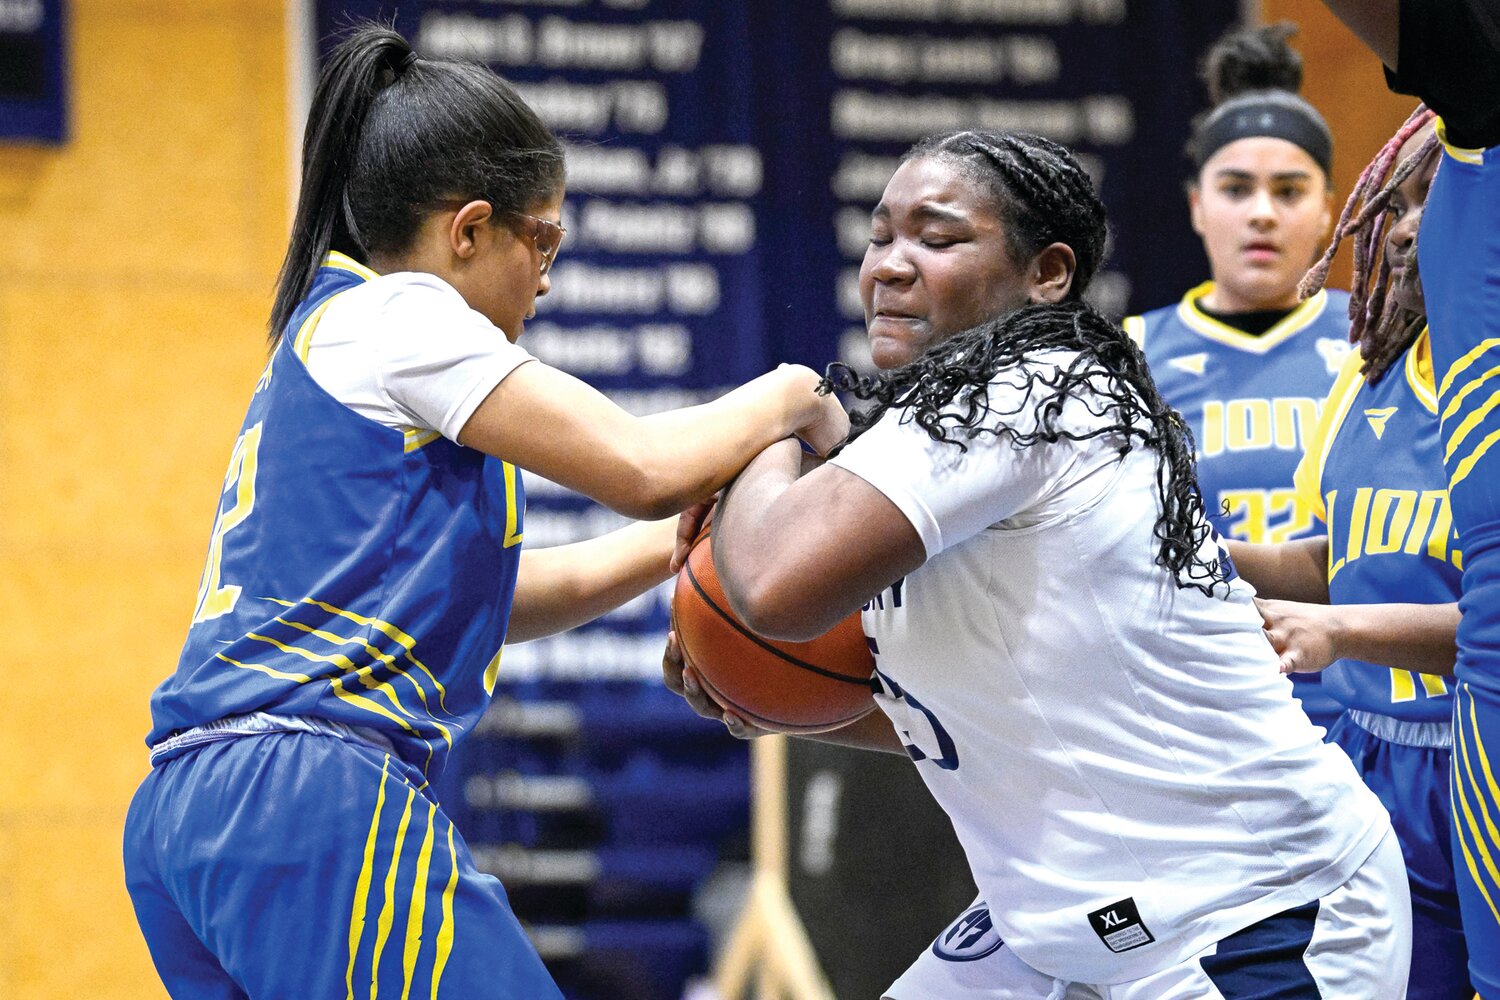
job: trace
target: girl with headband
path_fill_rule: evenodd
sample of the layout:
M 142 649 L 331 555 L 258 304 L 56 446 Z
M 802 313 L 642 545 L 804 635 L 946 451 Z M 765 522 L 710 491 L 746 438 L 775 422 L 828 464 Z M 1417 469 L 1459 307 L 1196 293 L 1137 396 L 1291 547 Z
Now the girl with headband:
M 1302 79 L 1301 58 L 1287 45 L 1291 24 L 1233 31 L 1215 44 L 1204 59 L 1203 74 L 1216 107 L 1198 120 L 1186 149 L 1196 169 L 1187 189 L 1193 227 L 1202 238 L 1212 278 L 1187 292 L 1179 303 L 1125 319 L 1125 328 L 1143 348 L 1162 395 L 1186 417 L 1196 439 L 1204 504 L 1216 529 L 1225 537 L 1250 542 L 1286 542 L 1311 535 L 1316 521 L 1293 487 L 1292 474 L 1348 346 L 1347 294 L 1324 290 L 1300 302 L 1297 283 L 1316 258 L 1331 221 L 1332 134 L 1318 111 L 1296 93 Z M 1312 721 L 1329 729 L 1341 710 L 1310 675 L 1293 675 L 1296 694 Z

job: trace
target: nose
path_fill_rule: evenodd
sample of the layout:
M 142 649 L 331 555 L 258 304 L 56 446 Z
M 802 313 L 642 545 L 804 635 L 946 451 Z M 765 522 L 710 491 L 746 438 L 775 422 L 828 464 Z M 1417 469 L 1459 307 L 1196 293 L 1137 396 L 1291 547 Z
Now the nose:
M 1422 211 L 1420 206 L 1406 212 L 1391 229 L 1386 238 L 1386 256 L 1402 260 L 1406 257 L 1410 250 L 1418 232 Z
M 1276 222 L 1276 215 L 1273 201 L 1270 190 L 1260 186 L 1252 196 L 1250 204 L 1250 220 L 1253 225 L 1264 228 L 1274 226 Z
M 885 247 L 871 247 L 870 252 L 876 258 L 867 265 L 867 272 L 873 280 L 882 284 L 898 284 L 912 281 L 915 277 L 916 270 L 910 259 L 902 250 L 900 241 L 894 241 Z
M 546 296 L 550 291 L 552 283 L 550 269 L 547 273 L 543 273 L 540 277 L 537 290 L 536 297 L 540 298 Z

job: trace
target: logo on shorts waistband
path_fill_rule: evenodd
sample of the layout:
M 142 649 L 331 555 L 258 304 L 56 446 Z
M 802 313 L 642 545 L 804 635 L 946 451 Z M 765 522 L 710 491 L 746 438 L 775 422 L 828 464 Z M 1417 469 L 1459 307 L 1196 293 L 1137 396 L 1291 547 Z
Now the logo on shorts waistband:
M 932 945 L 932 951 L 939 958 L 947 961 L 964 962 L 983 958 L 995 952 L 1004 944 L 994 925 L 987 904 L 979 903 L 967 910 L 939 935 Z
M 1151 943 L 1155 940 L 1141 919 L 1133 897 L 1128 897 L 1088 914 L 1089 923 L 1101 940 L 1112 952 L 1121 953 Z

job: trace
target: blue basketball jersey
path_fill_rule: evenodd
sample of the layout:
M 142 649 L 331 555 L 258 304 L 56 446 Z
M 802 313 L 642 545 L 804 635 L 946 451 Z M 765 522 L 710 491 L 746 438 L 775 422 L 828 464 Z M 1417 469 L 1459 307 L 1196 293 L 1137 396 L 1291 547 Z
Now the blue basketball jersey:
M 1500 147 L 1476 150 L 1447 145 L 1424 210 L 1417 248 L 1432 340 L 1442 431 L 1442 455 L 1448 475 L 1454 522 L 1463 539 L 1466 557 L 1458 632 L 1452 792 L 1455 856 L 1464 929 L 1469 942 L 1471 979 L 1484 996 L 1500 996 L 1500 834 L 1495 830 L 1500 804 L 1495 762 L 1500 758 L 1500 448 L 1500 325 Z
M 1308 506 L 1326 526 L 1329 543 L 1329 592 L 1332 604 L 1451 603 L 1460 599 L 1463 557 L 1452 523 L 1439 440 L 1437 405 L 1428 335 L 1424 332 L 1374 387 L 1360 374 L 1362 358 L 1355 352 L 1345 362 L 1296 474 L 1297 486 Z M 1443 722 L 1452 718 L 1452 684 L 1443 678 L 1345 658 L 1322 671 L 1324 689 L 1345 706 L 1410 721 Z
M 378 275 L 337 252 L 325 263 L 258 382 L 229 462 L 192 623 L 176 671 L 153 694 L 151 744 L 183 729 L 251 711 L 318 717 L 381 731 L 404 759 L 432 777 L 456 739 L 476 722 L 488 704 L 499 663 L 519 561 L 524 499 L 521 476 L 514 467 L 425 430 L 397 431 L 356 414 L 315 383 L 304 363 L 315 327 L 334 296 Z
M 1454 516 L 1468 554 L 1458 676 L 1467 682 L 1500 691 L 1500 669 L 1466 671 L 1470 652 L 1500 658 L 1500 450 L 1494 447 L 1500 440 L 1500 288 L 1500 147 L 1479 151 L 1448 147 L 1435 177 L 1422 220 L 1418 249 L 1432 337 L 1442 421 L 1443 458 L 1449 473 Z
M 1204 313 L 1199 303 L 1215 287 L 1209 281 L 1189 291 L 1179 304 L 1125 319 L 1124 328 L 1144 350 L 1157 386 L 1168 403 L 1181 412 L 1195 435 L 1198 455 L 1198 477 L 1209 517 L 1222 536 L 1257 543 L 1282 543 L 1314 534 L 1314 519 L 1293 488 L 1293 473 L 1342 360 L 1349 352 L 1346 292 L 1324 290 L 1305 302 L 1261 336 L 1249 335 Z

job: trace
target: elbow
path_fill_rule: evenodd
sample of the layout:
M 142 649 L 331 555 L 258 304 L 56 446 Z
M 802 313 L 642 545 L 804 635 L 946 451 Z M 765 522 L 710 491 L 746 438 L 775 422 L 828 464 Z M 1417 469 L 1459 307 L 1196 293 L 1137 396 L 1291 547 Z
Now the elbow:
M 650 521 L 675 516 L 692 504 L 706 498 L 713 492 L 708 484 L 685 483 L 680 472 L 646 458 L 641 460 L 625 459 L 605 478 L 608 488 L 594 498 L 617 513 L 636 520 Z
M 748 629 L 761 637 L 774 640 L 802 642 L 814 639 L 826 632 L 839 620 L 839 616 L 828 616 L 812 595 L 807 594 L 794 573 L 771 570 L 756 574 L 740 586 L 734 586 L 720 574 L 732 609 Z

